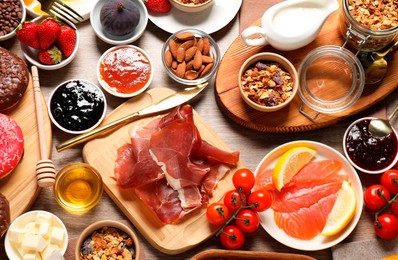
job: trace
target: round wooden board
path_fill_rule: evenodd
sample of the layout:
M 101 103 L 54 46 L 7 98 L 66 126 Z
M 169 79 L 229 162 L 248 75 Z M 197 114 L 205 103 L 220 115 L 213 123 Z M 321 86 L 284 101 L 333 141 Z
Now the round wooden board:
M 40 159 L 39 141 L 37 128 L 34 95 L 32 82 L 32 78 L 30 78 L 29 84 L 23 97 L 16 107 L 6 111 L 0 112 L 9 116 L 15 120 L 21 128 L 24 136 L 24 153 L 20 162 L 13 172 L 8 176 L 0 181 L 0 191 L 8 200 L 10 204 L 11 220 L 13 220 L 21 214 L 28 210 L 36 199 L 40 191 L 36 178 L 36 164 Z M 44 97 L 42 98 L 44 122 L 46 141 L 48 153 L 50 154 L 52 142 L 51 122 L 48 116 L 47 108 Z
M 331 45 L 342 46 L 344 43 L 344 38 L 340 35 L 339 28 L 339 14 L 337 10 L 326 21 L 319 34 L 313 42 L 306 46 L 297 50 L 283 52 L 275 49 L 269 46 L 251 47 L 246 46 L 239 35 L 226 52 L 223 57 L 217 73 L 215 85 L 216 89 L 216 100 L 221 110 L 234 121 L 242 126 L 263 132 L 281 133 L 288 132 L 296 132 L 314 130 L 333 124 L 347 117 L 355 114 L 369 107 L 383 99 L 398 87 L 398 58 L 396 53 L 390 56 L 388 72 L 383 81 L 377 84 L 369 85 L 365 85 L 364 90 L 360 98 L 353 106 L 342 112 L 334 114 L 321 114 L 314 120 L 303 115 L 299 110 L 302 102 L 298 94 L 290 104 L 281 110 L 275 112 L 267 113 L 257 111 L 248 106 L 240 96 L 238 85 L 238 75 L 240 67 L 246 59 L 255 54 L 261 52 L 273 52 L 281 54 L 290 60 L 298 70 L 301 61 L 309 52 L 318 47 L 326 45 Z M 304 106 L 304 110 L 310 117 L 314 117 L 318 113 L 308 107 Z M 261 19 L 258 19 L 253 25 L 261 25 Z

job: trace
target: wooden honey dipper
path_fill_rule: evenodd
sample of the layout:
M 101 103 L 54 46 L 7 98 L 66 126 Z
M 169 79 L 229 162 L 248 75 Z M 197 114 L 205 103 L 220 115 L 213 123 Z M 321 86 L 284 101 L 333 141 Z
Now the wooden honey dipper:
M 42 98 L 38 73 L 38 70 L 36 66 L 32 66 L 32 71 L 33 85 L 35 104 L 37 123 L 39 137 L 40 159 L 36 165 L 36 174 L 37 180 L 39 187 L 45 187 L 52 186 L 55 181 L 55 177 L 56 173 L 54 164 L 48 157 L 46 147 L 46 143 L 45 136 L 43 115 L 42 104 Z

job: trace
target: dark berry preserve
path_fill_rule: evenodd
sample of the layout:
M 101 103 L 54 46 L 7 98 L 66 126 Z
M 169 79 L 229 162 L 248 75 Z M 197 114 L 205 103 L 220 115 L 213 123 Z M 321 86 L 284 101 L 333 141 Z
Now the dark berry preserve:
M 388 136 L 381 138 L 376 137 L 369 133 L 368 128 L 371 119 L 365 119 L 354 124 L 347 134 L 345 147 L 348 155 L 355 164 L 361 168 L 372 171 L 384 169 L 391 164 L 397 155 L 398 150 L 397 145 L 397 137 L 394 132 L 390 133 Z
M 73 80 L 65 83 L 58 88 L 53 95 L 50 104 L 50 109 L 53 117 L 60 126 L 71 131 L 82 131 L 91 128 L 98 122 L 99 122 L 104 112 L 105 102 L 103 93 L 98 88 L 98 87 L 89 82 L 81 80 Z

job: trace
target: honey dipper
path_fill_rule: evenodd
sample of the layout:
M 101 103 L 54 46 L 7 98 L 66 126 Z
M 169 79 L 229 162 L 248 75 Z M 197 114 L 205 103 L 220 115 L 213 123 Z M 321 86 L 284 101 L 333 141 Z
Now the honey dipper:
M 56 171 L 53 162 L 48 158 L 46 148 L 46 143 L 45 136 L 43 115 L 42 104 L 42 98 L 38 73 L 38 70 L 36 66 L 32 66 L 32 71 L 33 85 L 35 105 L 38 131 L 39 137 L 40 159 L 36 165 L 36 174 L 37 180 L 39 187 L 46 187 L 54 185 Z

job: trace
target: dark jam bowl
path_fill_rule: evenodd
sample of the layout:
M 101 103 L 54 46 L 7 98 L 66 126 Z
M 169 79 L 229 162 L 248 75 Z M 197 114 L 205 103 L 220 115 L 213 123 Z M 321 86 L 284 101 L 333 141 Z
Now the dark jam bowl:
M 81 134 L 91 130 L 98 126 L 105 117 L 107 104 L 105 96 L 101 89 L 96 85 L 86 80 L 78 79 L 74 79 L 63 82 L 55 88 L 50 97 L 48 108 L 50 117 L 53 123 L 60 129 L 65 132 L 72 134 Z
M 387 136 L 382 138 L 374 137 L 368 130 L 369 123 L 375 117 L 366 117 L 354 121 L 347 129 L 344 135 L 343 144 L 343 149 L 346 157 L 351 164 L 359 171 L 370 174 L 381 174 L 394 166 L 398 161 L 398 135 L 395 129 Z

